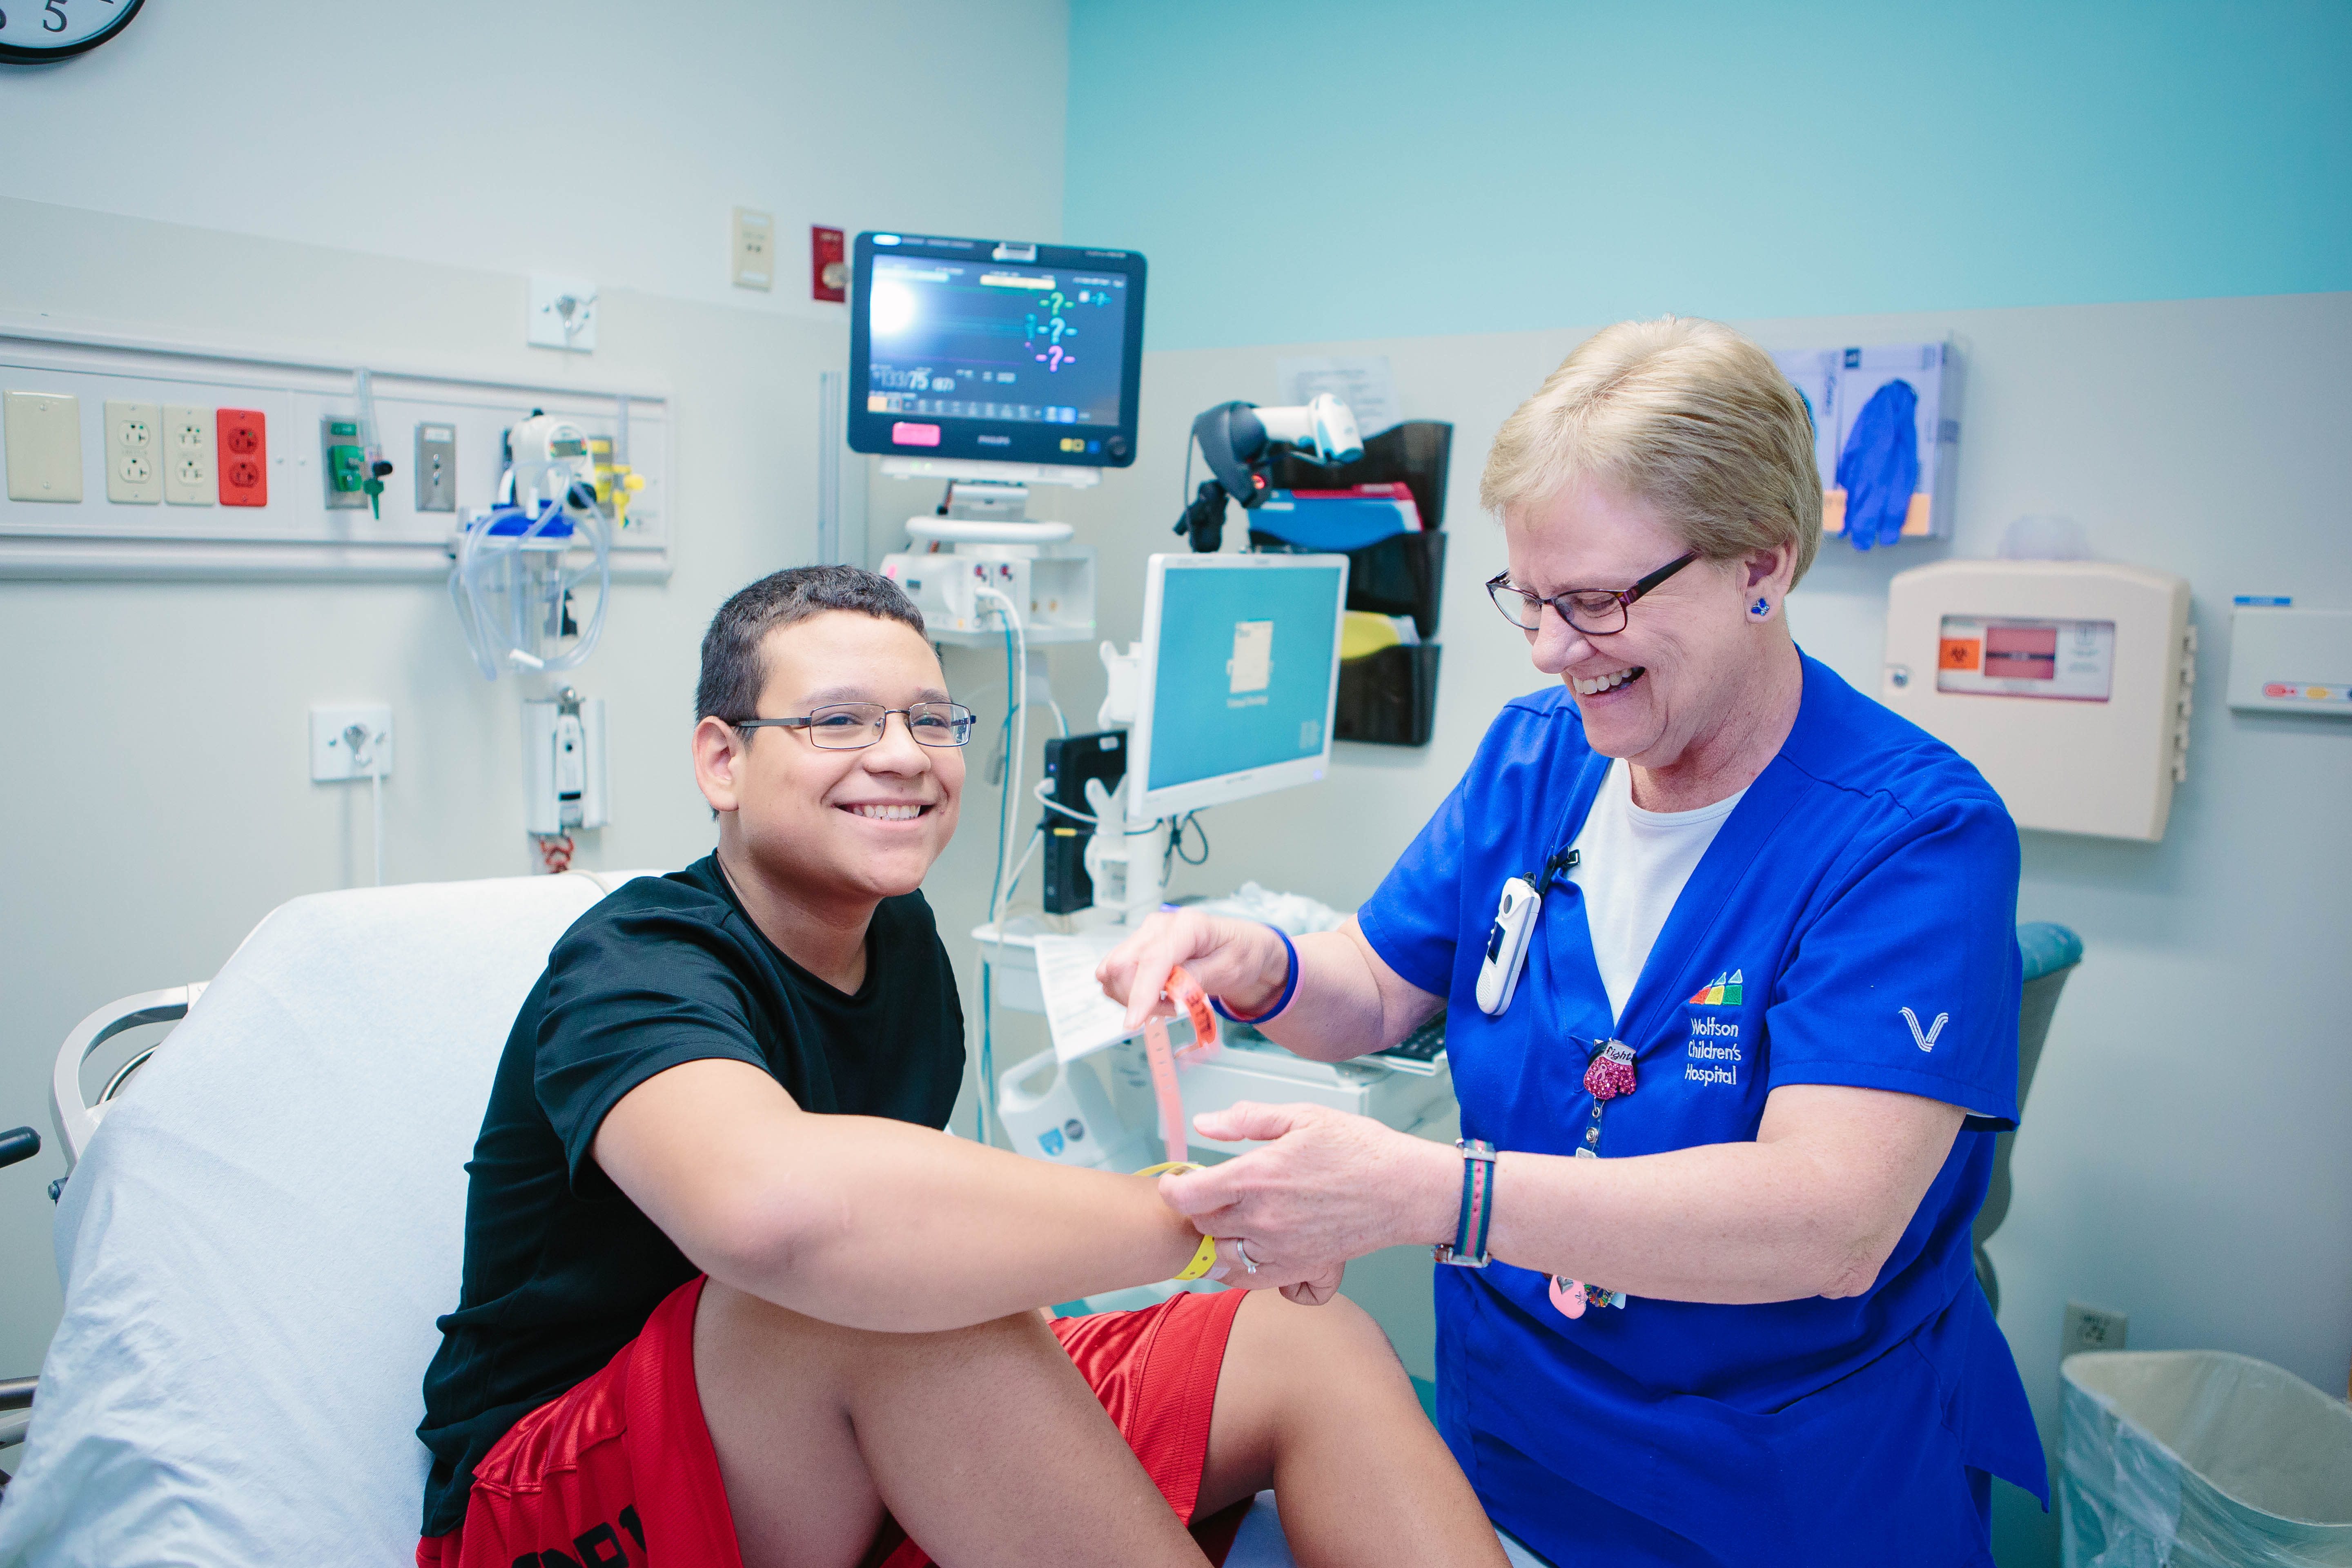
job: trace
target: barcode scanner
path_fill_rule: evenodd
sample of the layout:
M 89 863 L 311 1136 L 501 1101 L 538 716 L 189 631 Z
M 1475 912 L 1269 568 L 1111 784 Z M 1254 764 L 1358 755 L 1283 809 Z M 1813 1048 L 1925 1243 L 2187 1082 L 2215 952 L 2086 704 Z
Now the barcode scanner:
M 1482 1013 L 1498 1016 L 1508 1007 L 1519 980 L 1543 900 L 1543 890 L 1559 872 L 1575 868 L 1581 858 L 1579 851 L 1569 847 L 1552 855 L 1537 876 L 1515 876 L 1505 881 L 1488 935 L 1475 994 Z

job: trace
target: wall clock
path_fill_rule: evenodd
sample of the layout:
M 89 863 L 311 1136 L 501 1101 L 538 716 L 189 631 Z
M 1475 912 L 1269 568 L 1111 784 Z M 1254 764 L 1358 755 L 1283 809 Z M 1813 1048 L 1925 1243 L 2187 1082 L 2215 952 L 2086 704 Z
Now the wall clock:
M 39 62 L 63 58 L 92 48 L 119 34 L 139 11 L 144 0 L 0 0 L 0 62 Z

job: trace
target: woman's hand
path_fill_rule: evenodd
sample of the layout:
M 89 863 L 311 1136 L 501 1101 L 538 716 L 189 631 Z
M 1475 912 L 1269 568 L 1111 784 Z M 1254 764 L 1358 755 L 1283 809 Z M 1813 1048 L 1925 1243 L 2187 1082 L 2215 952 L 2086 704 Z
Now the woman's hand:
M 1335 1270 L 1349 1259 L 1392 1245 L 1448 1240 L 1452 1236 L 1460 1185 L 1459 1156 L 1449 1147 L 1393 1131 L 1368 1118 L 1307 1104 L 1275 1106 L 1245 1102 L 1194 1119 L 1195 1130 L 1215 1142 L 1268 1141 L 1265 1146 L 1218 1165 L 1160 1179 L 1160 1195 L 1205 1234 L 1242 1239 L 1253 1261 L 1306 1276 L 1322 1268 Z
M 1229 1288 L 1252 1290 L 1272 1289 L 1297 1304 L 1317 1306 L 1326 1304 L 1339 1291 L 1344 1274 L 1344 1263 L 1287 1266 L 1274 1261 L 1259 1246 L 1237 1237 L 1219 1240 L 1218 1261 L 1207 1276 Z M 1246 1261 L 1242 1249 L 1246 1245 Z
M 1205 916 L 1189 910 L 1158 911 L 1100 963 L 1095 973 L 1106 994 L 1127 1005 L 1126 1027 L 1135 1030 L 1152 1016 L 1171 1016 L 1176 1010 L 1161 997 L 1170 972 L 1181 963 L 1210 995 L 1223 999 L 1231 1011 L 1246 1017 L 1264 1012 L 1279 997 L 1288 979 L 1289 954 L 1277 932 L 1258 922 Z

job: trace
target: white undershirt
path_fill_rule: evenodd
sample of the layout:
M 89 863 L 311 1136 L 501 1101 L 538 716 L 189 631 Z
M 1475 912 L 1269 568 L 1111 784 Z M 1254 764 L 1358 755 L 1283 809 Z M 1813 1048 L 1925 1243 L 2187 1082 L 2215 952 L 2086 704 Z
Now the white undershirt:
M 1620 758 L 1613 763 L 1574 844 L 1580 854 L 1580 864 L 1566 875 L 1582 889 L 1595 958 L 1614 1021 L 1621 1017 L 1659 934 L 1690 876 L 1746 790 L 1698 809 L 1664 814 L 1643 809 L 1632 803 L 1629 764 Z

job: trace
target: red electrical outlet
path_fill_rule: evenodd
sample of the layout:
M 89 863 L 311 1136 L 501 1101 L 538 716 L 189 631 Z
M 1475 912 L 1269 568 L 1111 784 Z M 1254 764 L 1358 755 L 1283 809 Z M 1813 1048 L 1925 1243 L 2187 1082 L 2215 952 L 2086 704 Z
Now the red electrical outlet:
M 268 503 L 266 421 L 262 411 L 220 407 L 215 417 L 219 499 L 221 505 L 261 507 Z

